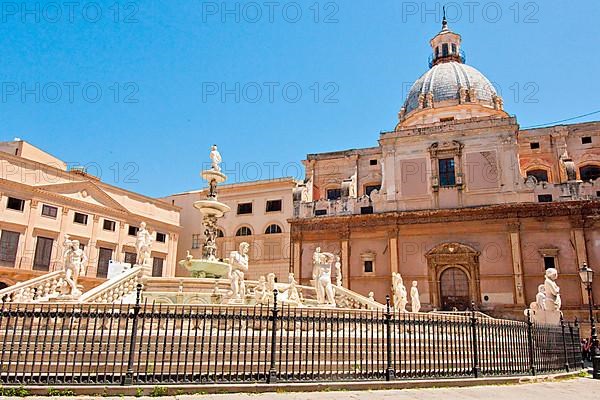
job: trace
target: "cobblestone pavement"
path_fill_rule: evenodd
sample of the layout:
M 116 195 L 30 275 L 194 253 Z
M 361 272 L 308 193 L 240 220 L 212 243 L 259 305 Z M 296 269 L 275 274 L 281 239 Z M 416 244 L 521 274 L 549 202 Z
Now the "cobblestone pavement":
M 471 400 L 475 399 L 512 400 L 540 400 L 555 399 L 566 400 L 570 399 L 583 400 L 600 400 L 600 380 L 593 380 L 589 378 L 579 378 L 565 381 L 515 385 L 484 386 L 464 388 L 446 388 L 364 391 L 356 392 L 352 391 L 324 392 L 246 394 L 192 395 L 173 396 L 168 398 L 180 400 L 266 400 L 272 399 L 283 400 L 436 400 Z M 94 399 L 94 397 L 85 397 L 62 397 L 66 400 L 72 400 L 78 398 L 88 400 Z M 137 400 L 141 398 L 133 397 L 112 397 L 114 399 L 120 399 Z M 49 397 L 27 397 L 27 399 L 49 400 Z M 154 397 L 142 397 L 142 399 L 157 399 Z M 103 400 L 110 399 L 110 397 L 97 397 Z M 56 400 L 61 397 L 51 397 Z

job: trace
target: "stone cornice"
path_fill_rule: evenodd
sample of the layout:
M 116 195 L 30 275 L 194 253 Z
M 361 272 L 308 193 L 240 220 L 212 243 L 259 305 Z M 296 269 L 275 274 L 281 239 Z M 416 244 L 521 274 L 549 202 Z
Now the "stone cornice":
M 333 230 L 339 232 L 343 226 L 350 229 L 357 228 L 394 227 L 405 225 L 493 220 L 502 221 L 508 219 L 512 222 L 525 218 L 546 217 L 558 217 L 567 216 L 571 221 L 588 220 L 598 220 L 600 216 L 600 201 L 574 201 L 570 202 L 542 203 L 522 203 L 495 205 L 456 209 L 421 210 L 417 211 L 396 212 L 362 215 L 353 215 L 326 217 L 317 217 L 305 219 L 289 219 L 292 232 L 323 231 Z

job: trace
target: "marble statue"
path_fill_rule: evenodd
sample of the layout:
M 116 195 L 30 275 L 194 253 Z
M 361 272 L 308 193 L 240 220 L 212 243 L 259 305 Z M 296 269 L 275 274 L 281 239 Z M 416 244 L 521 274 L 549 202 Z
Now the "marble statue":
M 301 301 L 297 286 L 297 282 L 296 281 L 293 273 L 289 273 L 289 279 L 288 277 L 289 283 L 288 289 L 281 295 L 281 300 L 283 303 L 298 306 L 301 304 Z
M 350 178 L 351 180 L 349 188 L 349 197 L 352 198 L 357 198 L 357 173 L 355 172 Z
M 406 312 L 406 307 L 408 302 L 407 295 L 406 287 L 404 286 L 402 277 L 401 277 L 400 273 L 394 272 L 392 275 L 392 285 L 394 296 L 394 307 L 396 311 L 402 312 Z
M 411 310 L 413 313 L 417 313 L 420 311 L 421 305 L 419 296 L 419 292 L 417 287 L 418 283 L 417 281 L 413 281 L 410 293 L 411 299 Z
M 222 161 L 222 158 L 216 144 L 211 147 L 210 157 L 211 161 L 211 168 L 215 171 L 220 172 L 221 170 L 220 165 Z
M 338 256 L 336 256 L 335 268 L 336 276 L 336 285 L 340 287 L 341 287 L 343 283 L 343 279 L 341 270 L 341 266 L 340 257 Z
M 544 284 L 544 291 L 545 295 L 544 306 L 544 310 L 549 311 L 560 311 L 561 305 L 560 289 L 555 281 L 558 277 L 558 271 L 554 268 L 550 268 L 546 270 L 546 278 Z
M 142 222 L 138 231 L 135 245 L 137 252 L 137 261 L 138 265 L 146 266 L 151 267 L 150 261 L 151 255 L 151 248 L 153 241 L 152 235 L 146 228 L 146 223 Z
M 266 280 L 264 276 L 260 276 L 259 278 L 257 288 L 256 286 L 254 294 L 255 296 L 255 300 L 257 304 L 268 304 L 269 298 L 269 293 L 267 289 Z
M 245 297 L 245 287 L 244 276 L 247 271 L 248 273 L 249 262 L 248 258 L 249 244 L 243 241 L 239 246 L 239 251 L 232 251 L 230 254 L 230 265 L 229 276 L 232 294 L 231 297 L 232 302 L 240 303 L 244 301 Z
M 559 158 L 560 164 L 567 178 L 567 181 L 571 182 L 577 180 L 577 169 L 575 164 L 573 160 L 569 155 L 566 150 Z
M 64 260 L 65 280 L 67 288 L 63 291 L 62 296 L 74 298 L 75 299 L 81 297 L 82 292 L 77 286 L 79 275 L 85 275 L 85 270 L 88 259 L 84 252 L 80 247 L 80 244 L 78 240 L 70 240 L 68 235 L 65 235 L 65 247 Z
M 276 289 L 276 277 L 275 273 L 268 273 L 266 277 L 266 287 L 268 292 L 269 298 L 272 298 L 274 290 Z
M 312 276 L 316 291 L 318 304 L 335 306 L 335 295 L 333 286 L 331 280 L 331 273 L 332 265 L 335 259 L 335 254 L 325 252 L 321 252 L 321 248 L 317 247 L 313 255 L 313 267 Z
M 368 298 L 369 300 L 374 302 L 375 301 L 374 296 L 374 291 L 373 293 L 372 291 L 368 293 Z
M 541 311 L 545 310 L 545 302 L 546 298 L 545 291 L 545 285 L 541 283 L 538 287 L 538 292 L 536 295 L 536 301 L 531 303 L 530 308 L 535 311 Z

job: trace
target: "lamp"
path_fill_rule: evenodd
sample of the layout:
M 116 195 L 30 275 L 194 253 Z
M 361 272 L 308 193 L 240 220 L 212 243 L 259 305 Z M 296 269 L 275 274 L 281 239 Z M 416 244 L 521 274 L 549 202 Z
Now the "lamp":
M 593 277 L 594 271 L 584 262 L 579 271 L 580 279 L 585 286 L 588 294 L 589 316 L 590 320 L 592 345 L 591 350 L 592 357 L 593 375 L 593 379 L 600 379 L 600 347 L 598 340 L 593 313 L 593 305 L 594 307 L 592 288 Z

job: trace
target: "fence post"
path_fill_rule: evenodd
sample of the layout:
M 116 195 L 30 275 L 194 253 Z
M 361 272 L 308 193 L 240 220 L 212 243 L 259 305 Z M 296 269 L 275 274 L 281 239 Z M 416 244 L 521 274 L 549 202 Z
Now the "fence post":
M 386 333 L 387 337 L 386 344 L 386 356 L 387 360 L 386 371 L 386 381 L 389 381 L 395 378 L 395 372 L 392 366 L 392 343 L 391 320 L 392 316 L 391 312 L 390 301 L 390 297 L 388 294 L 386 297 L 386 312 L 385 316 L 386 320 Z
M 581 338 L 580 325 L 577 317 L 575 317 L 575 323 L 574 321 L 575 328 L 577 332 L 577 335 L 580 342 Z M 585 369 L 585 359 L 584 361 L 582 356 L 581 358 L 581 369 Z
M 122 382 L 122 385 L 131 385 L 133 382 L 133 366 L 134 362 L 135 348 L 137 332 L 137 325 L 140 308 L 142 285 L 138 284 L 136 287 L 136 302 L 133 308 L 132 324 L 132 328 L 131 332 L 129 354 L 128 358 L 127 371 L 125 376 Z
M 471 318 L 472 340 L 473 362 L 473 374 L 475 378 L 478 378 L 480 374 L 479 360 L 478 347 L 477 324 L 477 319 L 475 311 L 475 303 L 476 302 L 472 301 L 471 308 Z
M 534 360 L 533 337 L 533 324 L 531 318 L 530 310 L 528 308 L 527 313 L 527 327 L 528 347 L 530 368 L 531 376 L 536 376 L 536 370 Z
M 560 318 L 561 330 L 562 334 L 563 350 L 565 362 L 565 371 L 568 372 L 570 371 L 570 368 L 568 356 L 566 339 L 565 334 L 565 327 L 563 315 L 561 314 Z
M 278 313 L 277 302 L 278 291 L 276 288 L 273 292 L 273 299 L 274 299 L 271 318 L 272 323 L 271 342 L 270 366 L 269 373 L 267 379 L 267 383 L 277 383 L 276 358 L 276 343 L 277 321 L 277 317 Z

